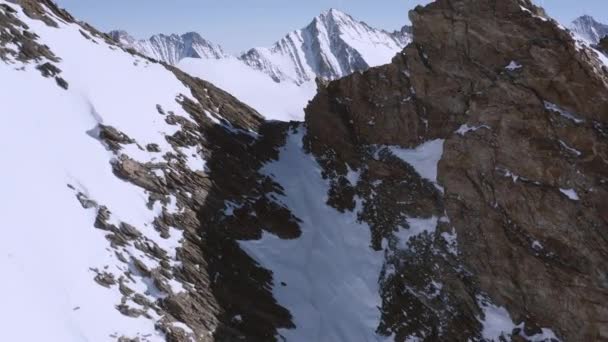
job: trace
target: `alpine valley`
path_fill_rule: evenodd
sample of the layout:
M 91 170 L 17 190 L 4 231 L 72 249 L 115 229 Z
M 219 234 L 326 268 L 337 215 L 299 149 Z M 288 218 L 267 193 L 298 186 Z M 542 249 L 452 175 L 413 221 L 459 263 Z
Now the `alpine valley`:
M 157 36 L 141 41 L 120 30 L 106 34 L 79 20 L 50 0 L 0 0 L 0 42 L 1 188 L 0 291 L 3 295 L 1 341 L 233 342 L 504 341 L 608 341 L 608 41 L 604 26 L 586 15 L 565 28 L 528 0 L 437 0 L 409 11 L 410 25 L 395 33 L 376 29 L 332 8 L 304 28 L 290 33 L 269 48 L 255 48 L 235 56 L 196 33 Z

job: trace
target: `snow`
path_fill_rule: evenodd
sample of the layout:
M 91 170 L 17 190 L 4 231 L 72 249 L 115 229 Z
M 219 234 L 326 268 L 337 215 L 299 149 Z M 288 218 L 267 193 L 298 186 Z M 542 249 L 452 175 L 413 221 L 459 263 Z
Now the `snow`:
M 123 221 L 136 227 L 151 242 L 164 247 L 173 257 L 180 237 L 178 231 L 171 231 L 172 239 L 164 240 L 150 225 L 160 210 L 156 205 L 153 211 L 146 207 L 147 194 L 141 189 L 117 178 L 112 172 L 111 161 L 114 157 L 98 140 L 87 134 L 101 123 L 118 128 L 140 144 L 157 143 L 164 152 L 172 148 L 164 138 L 177 129 L 166 124 L 156 110 L 157 103 L 179 115 L 187 115 L 175 100 L 177 94 L 190 94 L 189 90 L 161 65 L 151 64 L 109 46 L 100 40 L 94 43 L 81 36 L 78 25 L 59 23 L 59 28 L 52 28 L 39 21 L 30 19 L 14 4 L 0 0 L 4 4 L 19 10 L 17 14 L 62 61 L 56 65 L 63 71 L 61 75 L 70 85 L 67 91 L 57 86 L 53 79 L 43 78 L 33 65 L 24 65 L 24 71 L 0 61 L 0 79 L 11 86 L 10 92 L 0 92 L 3 111 L 0 141 L 4 166 L 0 172 L 0 184 L 4 195 L 0 205 L 3 222 L 3 236 L 0 240 L 0 267 L 3 273 L 0 292 L 11 295 L 5 298 L 0 320 L 12 327 L 3 331 L 3 340 L 22 340 L 26 331 L 28 340 L 47 341 L 106 341 L 112 336 L 138 337 L 152 341 L 164 341 L 164 337 L 154 327 L 155 319 L 125 317 L 115 309 L 122 296 L 116 286 L 105 288 L 94 282 L 95 269 L 121 276 L 130 267 L 118 260 L 105 237 L 107 233 L 93 227 L 96 214 L 95 208 L 84 210 L 76 198 L 77 191 L 111 210 L 113 222 Z M 147 286 L 148 279 L 135 276 L 127 285 L 152 299 L 155 295 Z M 144 264 L 153 265 L 158 264 L 130 245 L 120 251 L 128 257 L 140 257 Z M 31 322 L 36 322 L 36 328 L 32 329 Z
M 389 33 L 383 30 L 376 29 L 356 20 L 347 14 L 332 8 L 316 17 L 311 24 L 304 28 L 290 33 L 269 48 L 253 48 L 239 58 L 245 63 L 281 82 L 289 82 L 297 84 L 301 84 L 312 81 L 318 76 L 328 79 L 337 79 L 367 66 L 372 67 L 389 63 L 411 40 L 409 36 Z
M 513 71 L 522 68 L 523 66 L 519 64 L 515 61 L 511 61 L 505 68 L 506 70 Z
M 427 219 L 421 218 L 405 218 L 409 226 L 409 229 L 401 229 L 394 235 L 398 238 L 400 245 L 400 249 L 407 249 L 407 246 L 410 239 L 421 234 L 426 233 L 430 234 L 434 232 L 437 226 L 438 218 L 433 216 L 433 217 Z
M 541 328 L 541 333 L 529 336 L 524 333 L 524 323 L 517 325 L 514 323 L 510 315 L 506 309 L 495 305 L 485 298 L 478 296 L 477 299 L 478 303 L 482 309 L 484 314 L 482 319 L 479 319 L 482 324 L 482 337 L 488 341 L 497 342 L 502 341 L 502 339 L 509 341 L 510 340 L 514 329 L 519 328 L 519 336 L 523 337 L 528 341 L 535 342 L 560 341 L 552 330 L 547 328 Z
M 444 139 L 436 139 L 424 143 L 413 149 L 406 149 L 393 146 L 388 149 L 396 156 L 412 166 L 418 173 L 422 177 L 434 183 L 438 188 L 437 177 L 437 172 L 438 164 L 443 154 Z
M 559 140 L 561 146 L 565 148 L 568 151 L 576 155 L 577 156 L 581 156 L 582 154 L 583 153 L 579 151 L 574 148 L 570 147 L 567 143 L 562 140 Z
M 441 234 L 442 238 L 446 241 L 447 247 L 449 252 L 454 255 L 458 255 L 458 251 L 457 234 L 455 228 L 452 227 L 451 231 L 447 232 L 442 232 Z
M 303 128 L 288 136 L 286 145 L 281 151 L 279 161 L 266 165 L 262 172 L 272 176 L 285 190 L 285 196 L 278 197 L 301 221 L 302 236 L 294 240 L 282 240 L 266 232 L 260 241 L 242 241 L 241 246 L 261 264 L 273 272 L 275 283 L 285 282 L 287 286 L 274 286 L 274 294 L 278 301 L 292 312 L 296 330 L 280 330 L 281 335 L 289 342 L 372 341 L 384 340 L 374 333 L 379 323 L 381 301 L 378 282 L 385 252 L 376 252 L 370 247 L 371 235 L 369 225 L 357 221 L 357 215 L 353 212 L 341 213 L 325 204 L 329 185 L 322 177 L 320 167 L 312 156 L 305 153 L 302 148 Z
M 572 121 L 577 124 L 583 123 L 585 121 L 574 114 L 569 112 L 557 105 L 550 102 L 545 101 L 544 104 L 546 109 L 557 113 L 563 117 L 564 117 Z
M 223 89 L 258 111 L 262 115 L 268 119 L 288 121 L 292 120 L 301 121 L 304 117 L 304 108 L 316 93 L 316 85 L 312 81 L 299 86 L 292 83 L 277 83 L 264 73 L 248 66 L 236 58 L 217 59 L 202 59 L 186 58 L 179 63 L 178 67 L 192 75 L 208 81 Z
M 579 201 L 580 199 L 578 195 L 574 189 L 565 189 L 561 188 L 560 191 L 561 193 L 565 195 L 570 199 L 574 201 Z
M 186 164 L 188 168 L 194 171 L 204 171 L 206 163 L 204 159 L 200 155 L 196 147 L 192 146 L 187 148 L 179 148 L 186 158 Z
M 512 331 L 516 326 L 513 322 L 508 312 L 505 308 L 497 306 L 482 299 L 478 299 L 479 302 L 484 314 L 483 320 L 480 320 L 483 326 L 482 329 L 482 337 L 490 340 L 499 342 L 501 337 L 506 338 L 508 341 Z
M 459 127 L 459 129 L 454 133 L 456 133 L 462 136 L 466 135 L 467 133 L 476 131 L 482 128 L 490 129 L 492 128 L 486 125 L 474 126 L 470 126 L 467 124 L 463 124 L 463 125 Z

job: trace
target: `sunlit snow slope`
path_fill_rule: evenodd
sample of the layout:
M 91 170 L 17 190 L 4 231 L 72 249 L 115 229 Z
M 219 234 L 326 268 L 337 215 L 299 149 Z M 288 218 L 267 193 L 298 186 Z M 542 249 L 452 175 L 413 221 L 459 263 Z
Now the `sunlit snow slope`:
M 178 67 L 192 75 L 209 81 L 232 94 L 264 115 L 267 119 L 288 121 L 293 120 L 302 121 L 304 117 L 304 110 L 309 100 L 316 94 L 316 86 L 313 81 L 299 85 L 289 82 L 279 83 L 275 82 L 267 75 L 244 64 L 236 58 L 214 59 L 206 59 L 186 58 L 179 63 Z
M 25 15 L 19 6 L 0 0 L 0 11 L 17 11 L 14 15 L 39 36 L 38 42 L 48 45 L 61 60 L 55 65 L 62 70 L 61 76 L 68 82 L 68 90 L 59 87 L 52 78 L 43 78 L 36 67 L 48 60 L 25 63 L 13 58 L 0 62 L 0 79 L 4 85 L 0 95 L 3 123 L 0 138 L 3 160 L 0 180 L 4 195 L 0 211 L 3 220 L 0 247 L 1 292 L 5 295 L 0 321 L 6 324 L 1 340 L 9 341 L 74 341 L 107 341 L 123 336 L 151 341 L 164 340 L 164 336 L 154 327 L 160 318 L 152 308 L 136 319 L 120 313 L 117 306 L 142 310 L 141 305 L 130 300 L 121 303 L 122 294 L 118 286 L 104 287 L 98 283 L 118 282 L 151 303 L 167 295 L 148 277 L 140 272 L 137 263 L 152 270 L 160 262 L 130 243 L 111 248 L 112 242 L 106 239 L 108 232 L 94 227 L 102 206 L 109 208 L 107 223 L 118 225 L 125 223 L 138 228 L 141 235 L 138 241 L 165 250 L 168 262 L 176 266 L 175 253 L 181 234 L 178 227 L 170 228 L 168 237 L 162 238 L 151 224 L 157 216 L 175 210 L 171 203 L 164 205 L 158 202 L 149 207 L 146 191 L 120 179 L 113 173 L 112 162 L 117 157 L 97 139 L 99 124 L 116 127 L 137 141 L 141 146 L 130 145 L 123 154 L 140 161 L 153 161 L 161 154 L 144 151 L 142 145 L 158 144 L 160 152 L 175 151 L 165 138 L 180 127 L 168 125 L 156 109 L 158 104 L 180 116 L 187 116 L 175 98 L 189 95 L 190 91 L 165 67 L 128 54 L 98 38 L 86 38 L 79 25 L 67 23 L 49 13 L 59 27 L 55 28 Z M 164 276 L 159 278 L 176 294 L 182 286 Z

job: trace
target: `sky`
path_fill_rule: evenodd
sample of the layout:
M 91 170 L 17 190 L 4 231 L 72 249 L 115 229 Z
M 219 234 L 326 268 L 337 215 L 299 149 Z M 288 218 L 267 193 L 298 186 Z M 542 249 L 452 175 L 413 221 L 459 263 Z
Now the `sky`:
M 269 46 L 290 31 L 304 27 L 316 16 L 323 11 L 330 8 L 337 8 L 372 26 L 392 31 L 400 28 L 409 23 L 407 12 L 418 4 L 432 2 L 428 0 L 259 0 L 69 0 L 54 0 L 62 7 L 67 9 L 78 18 L 85 21 L 102 30 L 124 29 L 137 38 L 146 38 L 157 33 L 182 33 L 190 31 L 198 32 L 207 39 L 222 45 L 227 51 L 235 53 L 259 46 Z M 546 8 L 549 14 L 562 23 L 567 24 L 582 14 L 590 14 L 600 21 L 608 24 L 608 0 L 534 0 L 537 4 Z

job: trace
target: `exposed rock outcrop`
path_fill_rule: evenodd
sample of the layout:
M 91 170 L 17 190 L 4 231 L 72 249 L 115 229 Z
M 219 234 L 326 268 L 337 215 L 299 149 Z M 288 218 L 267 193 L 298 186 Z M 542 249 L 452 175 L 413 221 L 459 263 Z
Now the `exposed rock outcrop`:
M 472 272 L 472 283 L 460 282 L 474 296 L 476 286 L 498 304 L 506 306 L 514 320 L 533 326 L 553 327 L 564 340 L 603 340 L 608 338 L 606 259 L 608 254 L 606 205 L 608 168 L 606 130 L 608 122 L 608 72 L 592 50 L 578 46 L 571 36 L 529 1 L 457 0 L 439 0 L 410 12 L 414 41 L 391 64 L 333 82 L 322 89 L 307 109 L 308 142 L 311 150 L 325 166 L 325 170 L 334 185 L 335 201 L 354 191 L 343 188 L 340 181 L 350 167 L 394 177 L 382 166 L 371 162 L 365 151 L 385 144 L 410 148 L 435 139 L 445 139 L 437 178 L 445 193 L 437 197 L 457 234 L 459 250 L 466 269 Z M 466 307 L 466 296 L 448 287 L 462 308 Z M 384 205 L 380 211 L 393 218 L 395 205 Z M 461 313 L 466 317 L 473 313 L 474 301 Z M 446 275 L 445 269 L 430 271 Z

